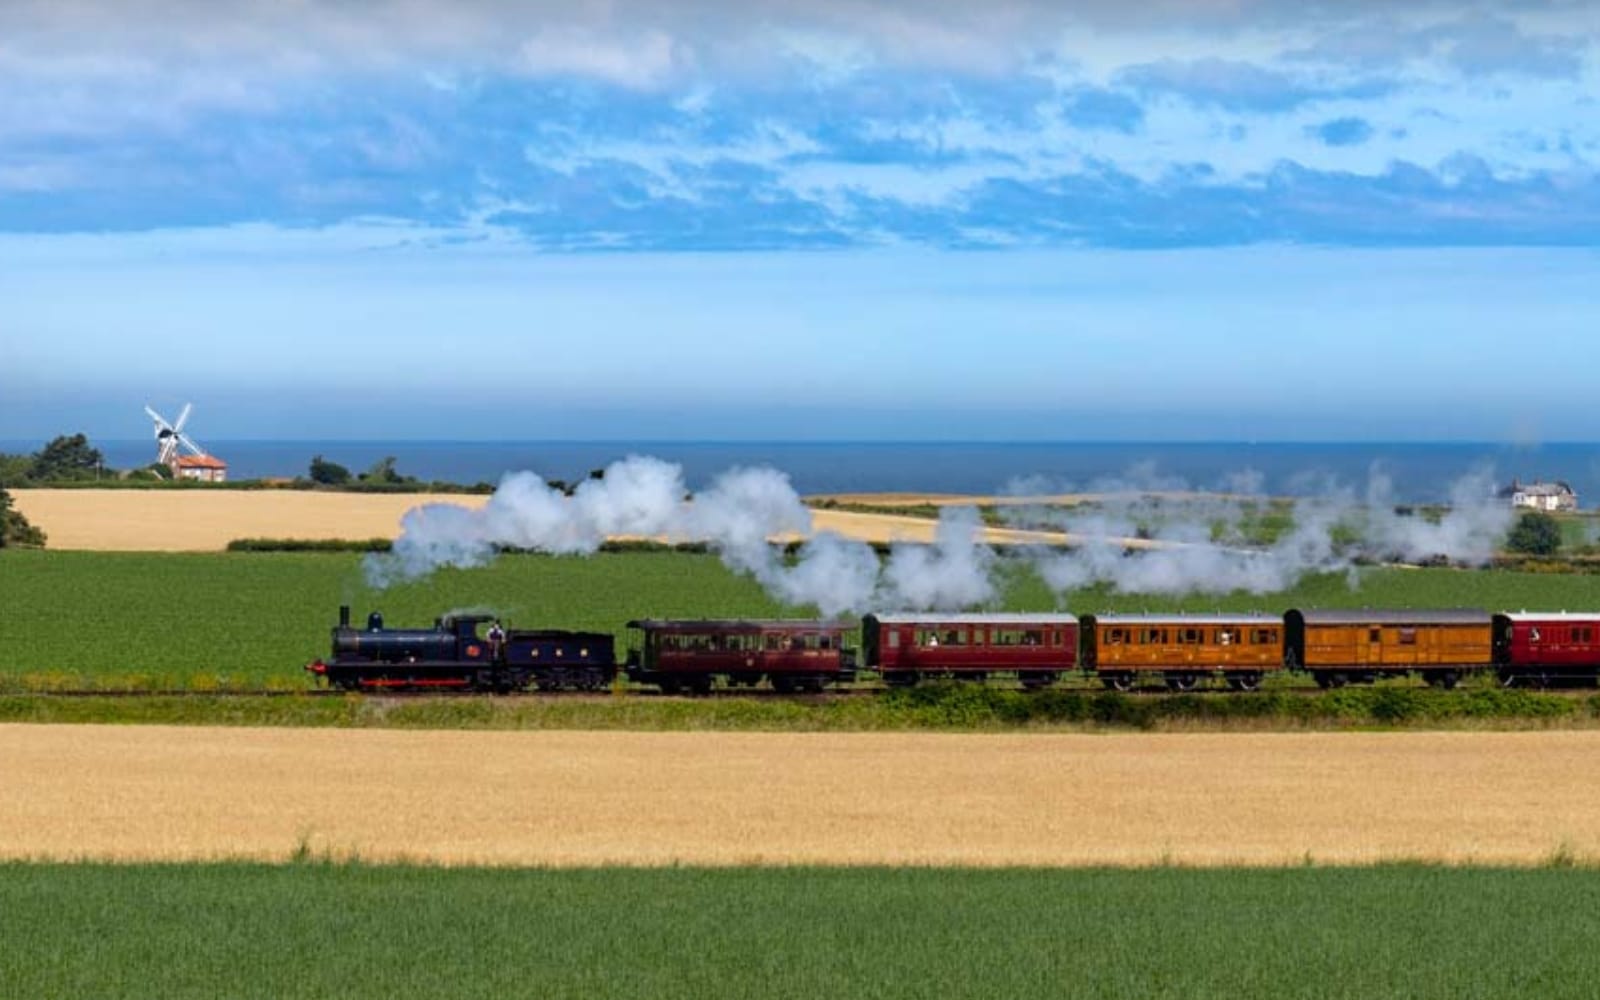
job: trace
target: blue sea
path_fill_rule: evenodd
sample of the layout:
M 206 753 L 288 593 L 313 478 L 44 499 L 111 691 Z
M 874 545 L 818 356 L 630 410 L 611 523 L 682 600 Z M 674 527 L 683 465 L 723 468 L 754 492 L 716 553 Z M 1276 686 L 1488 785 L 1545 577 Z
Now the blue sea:
M 784 470 L 801 493 L 889 491 L 979 493 L 1088 490 L 1118 482 L 1163 488 L 1234 489 L 1244 481 L 1277 496 L 1321 491 L 1330 479 L 1363 494 L 1375 468 L 1391 480 L 1396 501 L 1420 503 L 1447 501 L 1452 484 L 1473 473 L 1491 469 L 1496 480 L 1561 479 L 1575 487 L 1585 508 L 1600 502 L 1600 444 L 1547 444 L 1536 446 L 1459 443 L 1129 443 L 659 442 L 647 441 L 553 442 L 328 441 L 208 440 L 208 449 L 228 461 L 232 478 L 303 476 L 314 454 L 359 471 L 392 454 L 400 472 L 425 479 L 494 483 L 509 471 L 531 470 L 547 478 L 574 480 L 627 455 L 650 455 L 682 465 L 690 488 L 699 488 L 730 467 L 765 465 Z M 154 460 L 152 440 L 96 441 L 111 467 L 134 467 Z M 0 441 L 0 452 L 37 450 L 41 441 Z

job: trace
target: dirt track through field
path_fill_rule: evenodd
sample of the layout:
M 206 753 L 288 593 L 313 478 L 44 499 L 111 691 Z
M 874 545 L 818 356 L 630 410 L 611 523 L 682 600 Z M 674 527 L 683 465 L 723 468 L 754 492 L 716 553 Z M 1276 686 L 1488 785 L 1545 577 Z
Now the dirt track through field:
M 1537 863 L 1561 852 L 1600 858 L 1600 732 L 1193 735 L 956 735 L 932 734 L 503 733 L 2 725 L 0 729 L 0 857 L 135 859 L 286 858 L 302 839 L 316 851 L 456 863 L 587 865 L 605 864 L 874 863 L 1001 865 L 1300 863 L 1368 862 L 1386 859 Z

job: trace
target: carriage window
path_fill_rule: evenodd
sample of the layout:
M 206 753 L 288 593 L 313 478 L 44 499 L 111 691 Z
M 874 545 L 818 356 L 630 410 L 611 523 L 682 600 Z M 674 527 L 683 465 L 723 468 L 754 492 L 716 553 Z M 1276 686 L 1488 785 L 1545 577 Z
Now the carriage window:
M 1109 645 L 1118 645 L 1123 644 L 1126 640 L 1126 634 L 1124 630 L 1119 628 L 1113 628 L 1106 631 L 1106 643 Z
M 1579 642 L 1587 644 L 1593 642 L 1592 635 L 1592 627 L 1585 627 L 1580 630 L 1580 635 Z
M 1178 635 L 1178 640 L 1180 644 L 1201 644 L 1203 641 L 1203 634 L 1201 629 L 1188 628 L 1179 630 Z
M 1541 632 L 1537 627 L 1530 630 L 1530 641 L 1535 642 L 1541 641 Z
M 943 644 L 953 646 L 962 646 L 967 645 L 968 635 L 966 629 L 956 630 L 952 629 L 944 632 L 940 638 L 940 640 Z
M 1369 631 L 1369 642 L 1378 643 L 1382 641 L 1382 634 L 1380 628 L 1371 628 Z
M 1216 645 L 1226 646 L 1233 645 L 1239 641 L 1238 631 L 1234 629 L 1225 629 L 1216 630 L 1214 636 L 1214 641 Z
M 833 646 L 833 638 L 829 635 L 825 634 L 820 636 L 818 648 L 825 650 L 831 649 Z
M 1043 633 L 1036 630 L 1026 630 L 1021 633 L 1021 644 L 1031 646 L 1039 646 L 1044 644 Z
M 1166 644 L 1168 640 L 1166 630 L 1153 628 L 1144 630 L 1142 636 L 1141 641 L 1146 644 Z
M 1402 645 L 1415 645 L 1417 642 L 1417 630 L 1414 628 L 1402 628 L 1398 630 L 1398 642 Z
M 1278 631 L 1274 628 L 1258 628 L 1253 631 L 1252 636 L 1252 643 L 1262 645 L 1276 644 L 1278 640 Z
M 932 629 L 920 629 L 916 631 L 916 641 L 919 646 L 937 646 L 941 644 L 941 638 L 938 632 Z
M 767 651 L 775 651 L 781 649 L 781 637 L 775 634 L 767 634 L 764 638 L 764 646 Z
M 892 648 L 899 648 L 901 640 L 901 635 L 898 629 L 893 629 L 888 632 L 888 645 Z

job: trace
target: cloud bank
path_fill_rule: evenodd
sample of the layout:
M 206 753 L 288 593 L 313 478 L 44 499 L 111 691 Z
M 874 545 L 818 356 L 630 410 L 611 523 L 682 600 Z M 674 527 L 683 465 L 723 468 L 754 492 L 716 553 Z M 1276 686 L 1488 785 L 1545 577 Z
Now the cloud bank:
M 486 225 L 549 251 L 784 249 L 914 243 L 939 247 L 1223 245 L 1280 241 L 1371 245 L 1594 244 L 1600 213 L 1600 116 L 1594 114 L 1600 32 L 1588 3 L 1289 4 L 1283 0 L 1153 4 L 1007 2 L 983 5 L 845 0 L 799 5 L 757 2 L 505 4 L 483 0 L 208 4 L 193 0 L 20 0 L 0 7 L 0 228 L 16 231 L 102 231 L 263 223 L 317 227 L 376 217 L 478 232 Z

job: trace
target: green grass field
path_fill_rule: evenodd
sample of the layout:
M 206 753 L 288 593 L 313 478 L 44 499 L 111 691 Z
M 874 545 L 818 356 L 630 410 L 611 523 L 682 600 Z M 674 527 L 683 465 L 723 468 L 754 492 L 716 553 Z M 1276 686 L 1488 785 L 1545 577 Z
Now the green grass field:
M 628 618 L 649 616 L 750 616 L 806 613 L 805 609 L 781 608 L 752 581 L 727 572 L 713 556 L 678 553 L 621 553 L 582 558 L 508 555 L 484 570 L 445 570 L 427 579 L 374 594 L 362 582 L 359 556 L 342 553 L 148 554 L 45 551 L 0 551 L 0 690 L 68 686 L 301 688 L 308 682 L 299 667 L 324 652 L 339 603 L 351 603 L 358 618 L 379 607 L 391 625 L 424 625 L 449 608 L 489 607 L 517 625 L 582 628 L 621 633 Z M 1130 596 L 1093 588 L 1059 600 L 1029 573 L 1011 573 L 1004 604 L 1016 610 L 1214 610 L 1280 610 L 1292 606 L 1373 606 L 1600 609 L 1600 577 L 1435 570 L 1365 570 L 1352 591 L 1344 574 L 1308 578 L 1287 594 L 1171 597 Z
M 1145 871 L 808 869 L 512 871 L 456 870 L 309 863 L 280 866 L 0 866 L 0 996 L 24 998 L 277 998 L 503 997 L 582 998 L 1050 997 L 1208 1000 L 1358 997 L 1469 1000 L 1589 998 L 1600 978 L 1600 872 L 1584 869 L 1483 870 L 1412 867 L 1222 871 L 1159 869 Z

